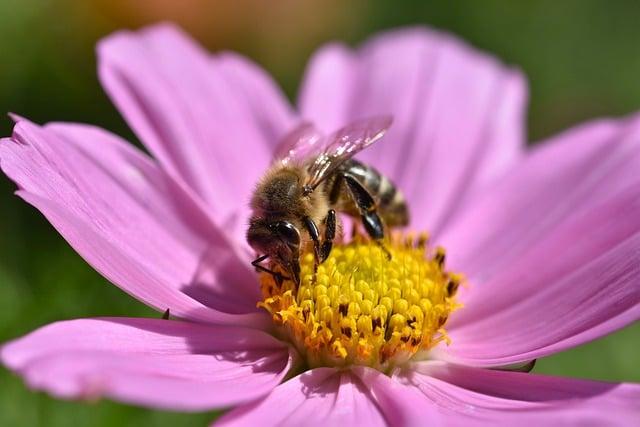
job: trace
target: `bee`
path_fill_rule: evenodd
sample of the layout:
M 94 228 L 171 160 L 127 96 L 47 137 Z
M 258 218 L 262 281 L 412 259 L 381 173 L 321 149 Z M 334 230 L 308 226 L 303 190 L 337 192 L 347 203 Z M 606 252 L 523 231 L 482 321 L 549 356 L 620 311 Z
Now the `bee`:
M 408 207 L 403 196 L 393 183 L 373 168 L 353 159 L 355 155 L 381 138 L 393 122 L 389 116 L 380 116 L 354 122 L 325 137 L 310 124 L 304 122 L 284 138 L 272 165 L 257 185 L 250 202 L 252 212 L 247 233 L 248 244 L 260 255 L 251 263 L 257 270 L 272 274 L 277 280 L 292 279 L 296 284 L 300 284 L 300 270 L 299 261 L 301 249 L 313 245 L 315 269 L 329 257 L 337 231 L 340 226 L 336 211 L 359 219 L 366 233 L 388 253 L 382 244 L 385 233 L 385 225 L 390 227 L 407 225 L 409 221 Z M 260 264 L 268 258 L 291 276 L 286 277 Z

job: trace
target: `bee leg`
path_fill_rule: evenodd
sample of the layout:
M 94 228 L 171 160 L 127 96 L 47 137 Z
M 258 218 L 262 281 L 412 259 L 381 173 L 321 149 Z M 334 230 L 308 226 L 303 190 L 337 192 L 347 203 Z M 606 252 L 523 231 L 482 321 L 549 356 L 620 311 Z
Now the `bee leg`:
M 391 254 L 382 242 L 384 235 L 384 231 L 383 224 L 376 211 L 366 212 L 362 214 L 362 221 L 365 229 L 369 235 L 385 254 L 388 260 L 391 260 Z
M 294 279 L 293 280 L 295 287 L 296 291 L 298 290 L 297 289 L 300 284 L 300 267 L 299 260 L 297 260 L 292 264 L 291 268 L 291 272 Z
M 292 250 L 291 259 L 288 265 L 288 270 L 290 274 L 293 278 L 294 288 L 296 292 L 300 284 L 300 260 L 299 245 L 291 248 Z
M 314 248 L 314 278 L 318 267 L 321 262 L 321 247 L 319 239 L 320 237 L 318 228 L 314 221 L 309 217 L 304 217 L 303 219 L 308 232 L 313 242 Z
M 367 190 L 355 177 L 348 173 L 344 173 L 343 176 L 350 194 L 354 201 L 360 211 L 362 223 L 367 233 L 385 253 L 388 259 L 391 259 L 391 255 L 388 250 L 384 247 L 382 241 L 384 237 L 384 226 L 382 220 L 378 214 L 375 202 L 373 198 Z
M 385 254 L 386 257 L 389 262 L 392 258 L 392 255 L 382 242 L 381 240 L 375 240 L 375 242 Z
M 336 231 L 336 213 L 334 209 L 330 209 L 324 221 L 325 223 L 325 229 L 324 238 L 320 250 L 320 263 L 322 263 L 327 259 L 331 252 L 332 248 L 333 241 L 335 237 Z
M 256 268 L 257 271 L 266 273 L 271 274 L 278 284 L 281 285 L 284 280 L 291 280 L 290 278 L 283 275 L 279 273 L 269 269 L 259 264 L 263 261 L 268 258 L 269 255 L 266 254 L 257 258 L 251 262 L 252 266 Z

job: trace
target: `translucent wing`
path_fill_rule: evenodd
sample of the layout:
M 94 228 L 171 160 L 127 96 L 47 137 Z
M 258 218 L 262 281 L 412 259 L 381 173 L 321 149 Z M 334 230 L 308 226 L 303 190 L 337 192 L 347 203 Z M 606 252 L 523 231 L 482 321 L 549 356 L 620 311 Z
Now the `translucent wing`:
M 295 163 L 301 164 L 306 162 L 308 159 L 313 158 L 322 151 L 323 145 L 324 135 L 315 128 L 311 123 L 303 122 L 283 138 L 275 153 L 274 160 L 279 161 L 284 165 Z
M 378 116 L 356 121 L 342 128 L 326 138 L 324 146 L 308 169 L 309 179 L 305 186 L 310 190 L 314 189 L 335 171 L 339 166 L 359 152 L 381 138 L 392 123 L 392 118 L 389 116 Z

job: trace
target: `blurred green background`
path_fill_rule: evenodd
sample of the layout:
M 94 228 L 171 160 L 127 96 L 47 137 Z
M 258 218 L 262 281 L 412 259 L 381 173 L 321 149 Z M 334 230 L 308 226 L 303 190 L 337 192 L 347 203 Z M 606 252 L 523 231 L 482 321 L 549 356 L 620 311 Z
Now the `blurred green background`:
M 265 2 L 261 1 L 153 0 L 130 1 L 124 0 L 0 0 L 0 112 L 13 111 L 39 122 L 62 120 L 95 123 L 134 140 L 130 131 L 107 100 L 96 80 L 93 46 L 99 38 L 120 27 L 134 28 L 160 20 L 175 20 L 210 49 L 234 49 L 251 57 L 272 73 L 290 97 L 294 95 L 307 58 L 314 49 L 328 40 L 339 39 L 354 43 L 381 29 L 408 24 L 426 24 L 449 30 L 524 70 L 530 81 L 529 136 L 534 141 L 591 117 L 622 115 L 640 108 L 640 1 L 459 1 L 454 2 L 334 0 Z M 13 196 L 14 185 L 4 178 L 0 180 L 0 343 L 55 320 L 99 315 L 130 316 L 158 316 L 102 279 L 72 251 L 40 214 Z M 207 425 L 215 414 L 180 414 L 145 410 L 105 401 L 89 404 L 56 401 L 43 394 L 29 392 L 18 378 L 0 368 L 0 426 Z M 640 326 L 635 325 L 604 339 L 538 362 L 535 372 L 617 381 L 640 381 L 640 368 L 637 363 Z M 0 118 L 0 135 L 9 135 L 12 124 L 6 117 Z

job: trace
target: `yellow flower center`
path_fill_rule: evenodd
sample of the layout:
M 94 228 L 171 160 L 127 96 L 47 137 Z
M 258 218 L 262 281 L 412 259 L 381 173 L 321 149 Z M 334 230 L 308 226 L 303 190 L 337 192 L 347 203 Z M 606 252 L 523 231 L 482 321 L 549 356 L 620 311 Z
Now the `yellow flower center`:
M 397 235 L 383 242 L 391 258 L 376 243 L 357 237 L 350 243 L 335 245 L 329 258 L 318 267 L 315 277 L 313 273 L 314 255 L 306 251 L 301 258 L 301 282 L 298 289 L 292 281 L 278 281 L 269 273 L 260 273 L 263 301 L 258 304 L 270 313 L 280 332 L 287 336 L 305 358 L 309 367 L 330 366 L 366 365 L 385 372 L 443 341 L 449 342 L 444 326 L 451 312 L 459 306 L 454 299 L 461 277 L 444 271 L 444 250 L 440 248 L 430 252 L 426 248 L 426 234 L 419 237 Z

